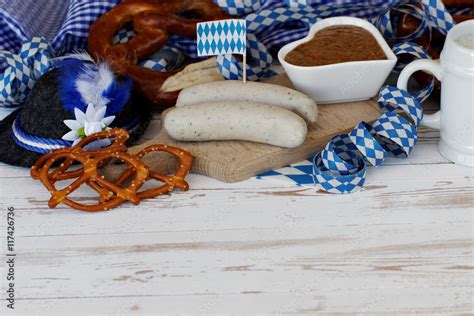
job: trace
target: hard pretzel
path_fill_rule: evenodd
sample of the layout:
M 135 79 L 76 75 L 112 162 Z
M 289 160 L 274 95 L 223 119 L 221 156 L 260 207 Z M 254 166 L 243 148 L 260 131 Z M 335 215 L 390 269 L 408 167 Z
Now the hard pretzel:
M 116 151 L 127 152 L 127 147 L 123 144 L 128 140 L 129 136 L 128 132 L 124 129 L 116 128 L 115 129 L 107 130 L 101 133 L 96 134 L 95 137 L 88 137 L 83 139 L 73 147 L 60 149 L 42 156 L 31 169 L 31 175 L 33 179 L 40 180 L 40 170 L 49 159 L 61 152 L 73 152 L 77 153 L 80 151 L 91 158 L 102 155 L 115 153 Z M 58 181 L 72 179 L 80 177 L 83 171 L 81 168 L 69 171 L 67 170 L 77 161 L 69 155 L 55 170 L 48 174 L 48 181 L 53 184 Z M 84 150 L 83 148 L 95 140 L 104 139 L 113 137 L 114 141 L 111 146 L 104 149 L 96 150 Z M 100 202 L 105 201 L 111 198 L 113 193 L 103 188 L 93 181 L 88 180 L 87 184 L 92 188 L 99 193 Z M 100 163 L 105 164 L 105 160 Z
M 146 154 L 157 151 L 161 151 L 169 153 L 176 157 L 179 163 L 179 167 L 174 176 L 169 176 L 163 175 L 153 170 L 149 170 L 149 175 L 147 180 L 154 179 L 164 183 L 163 185 L 157 188 L 147 190 L 137 193 L 140 199 L 151 198 L 171 191 L 175 188 L 179 188 L 186 192 L 189 188 L 189 184 L 183 180 L 191 168 L 192 164 L 192 156 L 190 153 L 178 148 L 160 144 L 156 144 L 145 148 L 136 155 L 137 158 L 142 159 Z M 132 169 L 128 169 L 116 182 L 117 185 L 122 185 L 134 172 Z
M 176 0 L 172 1 L 162 0 L 127 0 L 117 5 L 98 19 L 90 28 L 88 47 L 90 54 L 97 59 L 105 59 L 110 62 L 115 72 L 121 75 L 128 75 L 132 77 L 139 92 L 155 104 L 161 107 L 168 107 L 173 105 L 177 97 L 177 92 L 167 93 L 160 92 L 160 88 L 164 81 L 176 72 L 159 72 L 144 68 L 137 65 L 138 61 L 154 53 L 166 44 L 170 33 L 183 36 L 194 37 L 196 32 L 196 23 L 205 21 L 229 18 L 224 11 L 210 0 Z M 137 33 L 136 37 L 125 43 L 112 46 L 112 37 L 130 21 Z M 181 16 L 186 14 L 197 15 L 200 17 L 187 19 Z
M 41 157 L 32 168 L 31 175 L 34 179 L 40 180 L 52 194 L 48 204 L 52 208 L 56 207 L 59 203 L 63 203 L 75 209 L 92 212 L 108 210 L 128 201 L 138 205 L 141 199 L 154 197 L 172 191 L 175 187 L 186 191 L 189 187 L 184 178 L 190 170 L 192 163 L 192 158 L 191 154 L 181 149 L 164 145 L 153 145 L 146 148 L 136 155 L 128 154 L 123 144 L 129 136 L 124 129 L 114 129 L 88 136 L 75 146 L 58 150 Z M 140 159 L 146 154 L 153 151 L 161 151 L 169 153 L 177 157 L 180 167 L 174 176 L 165 176 L 151 170 Z M 115 158 L 123 161 L 129 166 L 116 183 L 111 183 L 98 173 L 98 169 L 110 160 Z M 69 199 L 68 195 L 81 186 L 84 182 L 99 193 L 99 203 L 92 205 L 81 204 Z M 115 137 L 115 141 L 111 146 L 97 150 L 84 150 L 83 147 L 91 142 L 110 137 Z M 148 179 L 155 179 L 164 183 L 161 187 L 148 190 L 138 193 L 138 191 Z M 60 180 L 69 180 L 76 179 L 73 183 L 60 191 L 55 187 L 55 183 Z M 83 167 L 68 172 L 68 168 L 75 162 L 81 163 Z M 50 172 L 51 168 L 58 162 L 62 162 L 55 170 Z M 128 186 L 122 187 L 127 180 Z
M 65 148 L 60 149 L 42 156 L 31 169 L 31 175 L 33 179 L 39 179 L 39 170 L 51 157 L 61 152 L 72 152 L 76 153 L 81 152 L 92 158 L 100 155 L 109 154 L 119 151 L 126 152 L 128 148 L 123 144 L 128 140 L 129 136 L 128 132 L 124 129 L 118 128 L 114 128 L 94 135 L 94 137 L 86 137 L 73 147 Z M 81 176 L 82 170 L 78 169 L 71 171 L 67 171 L 75 161 L 72 157 L 67 157 L 55 170 L 48 175 L 51 181 L 57 181 L 75 178 Z M 109 147 L 98 150 L 84 150 L 83 148 L 94 141 L 106 138 L 113 138 L 114 142 Z
M 31 173 L 32 177 L 41 181 L 52 194 L 48 204 L 49 208 L 54 208 L 60 203 L 66 204 L 72 208 L 91 212 L 107 210 L 116 207 L 127 200 L 137 205 L 141 201 L 135 192 L 145 183 L 148 176 L 148 168 L 139 160 L 124 152 L 123 144 L 129 136 L 124 129 L 113 129 L 105 131 L 87 137 L 75 146 L 61 149 L 45 155 L 38 160 L 32 168 Z M 102 165 L 112 158 L 116 158 L 121 160 L 128 164 L 135 172 L 135 176 L 127 187 L 123 188 L 117 186 L 111 183 L 98 174 L 98 170 Z M 68 195 L 81 186 L 85 182 L 98 192 L 101 197 L 99 204 L 91 205 L 80 204 L 68 198 Z M 112 137 L 117 137 L 116 141 L 109 147 L 98 150 L 82 150 L 83 146 L 97 140 Z M 56 189 L 55 183 L 60 180 L 67 180 L 70 179 L 77 179 L 65 188 L 61 190 Z M 71 171 L 66 170 L 75 162 L 82 164 L 82 168 Z M 56 170 L 49 172 L 55 163 L 63 161 Z

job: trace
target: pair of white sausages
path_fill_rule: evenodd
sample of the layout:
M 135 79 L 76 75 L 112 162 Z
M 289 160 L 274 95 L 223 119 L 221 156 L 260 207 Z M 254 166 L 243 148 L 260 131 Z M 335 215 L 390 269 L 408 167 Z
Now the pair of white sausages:
M 173 139 L 184 141 L 243 140 L 264 143 L 282 147 L 293 148 L 302 144 L 305 140 L 307 132 L 307 126 L 304 119 L 312 123 L 317 120 L 317 107 L 314 101 L 300 92 L 284 87 L 265 83 L 233 81 L 219 81 L 189 87 L 181 91 L 175 108 L 167 113 L 164 119 L 164 128 Z

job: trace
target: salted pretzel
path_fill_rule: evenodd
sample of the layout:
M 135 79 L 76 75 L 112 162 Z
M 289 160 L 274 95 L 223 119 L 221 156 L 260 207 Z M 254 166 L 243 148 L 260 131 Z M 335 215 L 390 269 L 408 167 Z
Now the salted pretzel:
M 137 193 L 140 199 L 150 198 L 170 192 L 175 188 L 179 188 L 186 192 L 189 188 L 189 185 L 184 179 L 191 168 L 193 159 L 191 154 L 179 148 L 168 146 L 169 145 L 156 144 L 145 148 L 136 155 L 137 158 L 141 159 L 149 153 L 157 151 L 166 152 L 176 157 L 179 163 L 178 171 L 172 176 L 166 176 L 150 169 L 148 179 L 146 180 L 154 179 L 163 183 L 163 185 L 159 187 L 143 191 Z M 128 169 L 116 182 L 117 185 L 122 185 L 135 172 L 131 169 Z
M 60 149 L 45 155 L 39 159 L 31 169 L 31 176 L 35 179 L 40 180 L 52 194 L 48 204 L 49 208 L 55 208 L 60 202 L 72 208 L 91 212 L 107 210 L 116 207 L 127 200 L 135 204 L 141 202 L 136 192 L 145 182 L 148 176 L 148 168 L 139 160 L 127 154 L 123 144 L 128 138 L 128 133 L 122 129 L 111 129 L 85 138 L 75 146 L 67 148 Z M 135 171 L 135 176 L 127 187 L 123 188 L 114 185 L 98 174 L 98 169 L 112 158 L 120 159 Z M 81 186 L 85 182 L 100 194 L 99 204 L 91 205 L 80 204 L 68 198 L 68 195 Z M 97 150 L 82 150 L 84 146 L 94 141 L 111 137 L 116 137 L 115 142 L 109 147 Z M 55 184 L 59 180 L 77 179 L 61 191 L 55 188 Z M 70 171 L 67 169 L 75 162 L 81 164 L 81 168 Z M 49 172 L 52 167 L 60 161 L 60 166 L 53 171 Z
M 119 74 L 131 76 L 135 83 L 137 90 L 155 104 L 162 108 L 174 105 L 178 92 L 170 93 L 160 92 L 160 88 L 165 80 L 177 72 L 159 72 L 144 68 L 137 65 L 138 61 L 153 54 L 166 44 L 171 33 L 182 36 L 194 37 L 196 33 L 196 23 L 213 20 L 225 19 L 229 16 L 211 0 L 127 0 L 117 5 L 98 19 L 92 26 L 89 34 L 88 49 L 90 54 L 97 59 L 105 59 L 110 62 L 114 71 Z M 137 35 L 127 42 L 112 46 L 112 40 L 115 34 L 129 23 L 131 23 Z
M 50 157 L 41 168 L 39 172 L 38 178 L 46 187 L 51 193 L 51 197 L 48 203 L 49 208 L 53 208 L 62 203 L 78 210 L 82 210 L 91 212 L 108 210 L 118 206 L 127 200 L 135 204 L 139 204 L 140 200 L 136 192 L 145 182 L 148 176 L 148 172 L 147 168 L 142 162 L 123 152 L 116 152 L 112 154 L 103 155 L 93 158 L 87 156 L 80 153 L 62 151 Z M 112 158 L 116 158 L 125 162 L 129 167 L 135 170 L 135 176 L 127 187 L 123 188 L 115 185 L 99 175 L 98 169 L 102 162 Z M 82 164 L 82 173 L 75 181 L 63 189 L 59 190 L 55 187 L 55 183 L 47 173 L 56 161 L 71 158 Z M 81 204 L 68 198 L 68 195 L 80 187 L 83 183 L 94 183 L 94 187 L 106 189 L 114 194 L 105 200 L 107 201 L 101 201 L 97 204 L 91 205 Z
M 52 156 L 56 155 L 60 152 L 69 152 L 76 153 L 81 152 L 92 158 L 101 155 L 114 153 L 118 151 L 125 152 L 128 150 L 125 144 L 129 137 L 128 133 L 125 129 L 119 128 L 114 128 L 94 135 L 94 137 L 87 137 L 83 139 L 73 147 L 63 148 L 44 155 L 31 167 L 31 175 L 33 179 L 39 179 L 39 172 L 41 168 Z M 75 161 L 72 157 L 67 157 L 55 170 L 48 174 L 50 181 L 60 181 L 79 177 L 83 171 L 79 169 L 68 171 L 68 170 Z M 84 147 L 96 140 L 105 139 L 113 139 L 113 142 L 110 146 L 96 150 L 85 150 Z
M 118 151 L 125 152 L 128 150 L 125 144 L 129 137 L 128 133 L 125 129 L 115 128 L 97 134 L 93 137 L 86 137 L 73 147 L 60 149 L 42 156 L 31 168 L 31 175 L 33 179 L 40 180 L 40 170 L 49 159 L 61 152 L 73 152 L 78 153 L 79 151 L 91 158 L 103 155 L 110 155 Z M 48 173 L 48 179 L 51 184 L 59 181 L 72 179 L 80 177 L 83 171 L 81 167 L 74 170 L 68 170 L 76 161 L 73 157 L 69 156 L 62 161 L 61 160 L 58 167 L 50 173 Z M 99 193 L 99 200 L 100 202 L 109 200 L 113 195 L 113 193 L 103 188 L 93 181 L 87 181 L 87 184 L 92 188 Z M 105 139 L 113 139 L 113 143 L 109 147 L 96 150 L 85 150 L 84 147 L 96 140 Z M 104 164 L 108 162 L 105 160 L 100 162 Z
M 153 145 L 146 148 L 136 155 L 129 154 L 124 144 L 128 137 L 126 130 L 116 128 L 91 135 L 72 147 L 60 149 L 45 155 L 40 158 L 31 169 L 31 176 L 35 179 L 40 180 L 52 194 L 48 204 L 50 208 L 55 208 L 60 202 L 75 209 L 91 212 L 109 210 L 127 201 L 137 204 L 143 199 L 157 196 L 171 191 L 175 188 L 179 188 L 185 191 L 190 187 L 184 179 L 192 166 L 192 154 L 178 148 L 165 145 Z M 175 175 L 171 176 L 162 175 L 152 170 L 141 161 L 144 155 L 154 151 L 166 152 L 176 157 L 179 162 L 180 166 Z M 126 163 L 128 167 L 117 182 L 112 183 L 99 174 L 99 168 L 112 159 L 117 159 Z M 78 203 L 68 198 L 68 195 L 85 183 L 99 193 L 99 203 L 91 205 Z M 84 147 L 94 141 L 111 137 L 115 139 L 111 146 L 95 150 L 85 150 Z M 165 183 L 160 187 L 137 192 L 148 179 L 154 179 Z M 58 190 L 55 186 L 56 181 L 76 179 L 64 189 Z M 75 163 L 80 163 L 80 167 L 73 170 L 67 170 Z M 51 170 L 57 163 L 61 163 L 55 170 Z M 125 183 L 129 184 L 123 187 Z

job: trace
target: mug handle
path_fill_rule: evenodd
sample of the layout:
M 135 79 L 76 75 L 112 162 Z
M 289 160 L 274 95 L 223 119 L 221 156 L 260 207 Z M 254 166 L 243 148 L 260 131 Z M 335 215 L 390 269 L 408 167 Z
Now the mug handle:
M 400 75 L 398 79 L 397 86 L 400 89 L 407 91 L 408 81 L 412 74 L 418 71 L 423 70 L 427 71 L 433 74 L 438 80 L 442 80 L 443 73 L 442 68 L 439 61 L 435 61 L 428 59 L 420 59 L 412 62 L 404 68 Z M 421 124 L 431 128 L 440 129 L 440 111 L 430 115 L 424 115 Z

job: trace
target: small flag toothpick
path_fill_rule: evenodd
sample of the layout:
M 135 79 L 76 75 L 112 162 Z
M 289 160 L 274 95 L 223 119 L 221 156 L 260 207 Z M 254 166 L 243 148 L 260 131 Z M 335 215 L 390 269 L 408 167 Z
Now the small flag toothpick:
M 239 54 L 243 55 L 243 81 L 246 82 L 246 21 L 238 19 L 231 19 L 227 20 L 223 20 L 199 23 L 197 25 L 197 48 L 198 56 L 207 56 L 233 54 Z

